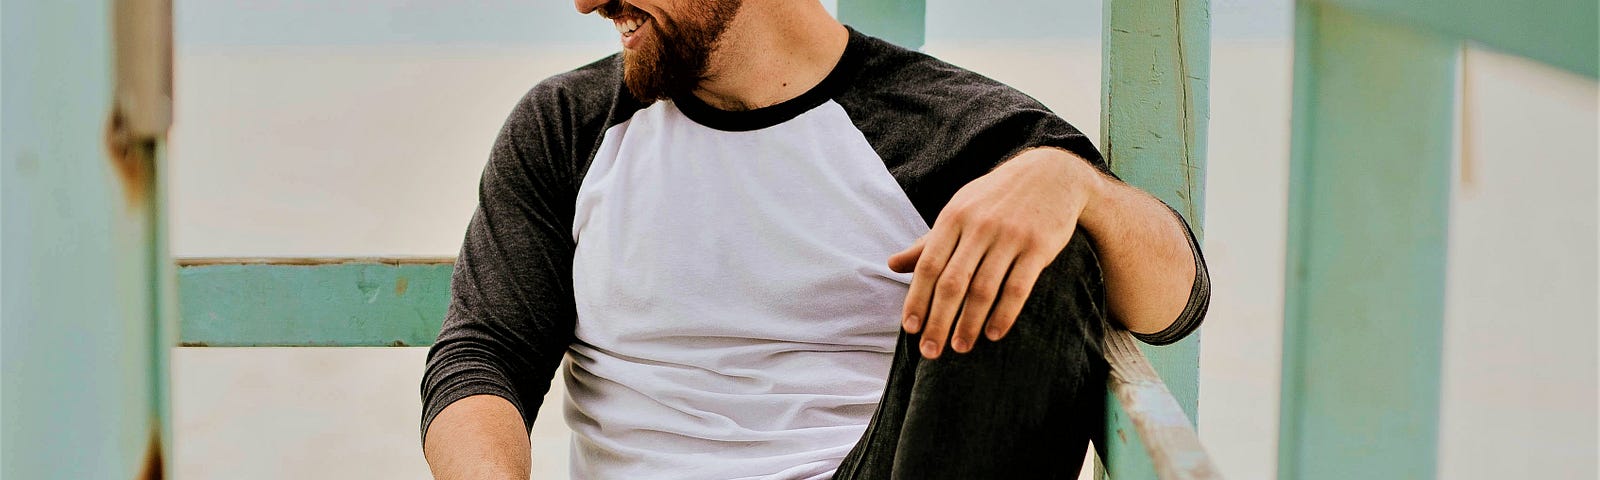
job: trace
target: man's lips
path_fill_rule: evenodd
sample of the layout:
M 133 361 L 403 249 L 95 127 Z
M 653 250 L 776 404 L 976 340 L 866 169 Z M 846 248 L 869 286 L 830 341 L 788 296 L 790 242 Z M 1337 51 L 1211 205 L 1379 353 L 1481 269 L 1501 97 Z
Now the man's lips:
M 640 29 L 646 28 L 651 22 L 650 17 L 630 16 L 623 16 L 612 19 L 615 27 L 621 36 L 622 45 L 626 48 L 632 48 L 637 42 L 642 33 Z

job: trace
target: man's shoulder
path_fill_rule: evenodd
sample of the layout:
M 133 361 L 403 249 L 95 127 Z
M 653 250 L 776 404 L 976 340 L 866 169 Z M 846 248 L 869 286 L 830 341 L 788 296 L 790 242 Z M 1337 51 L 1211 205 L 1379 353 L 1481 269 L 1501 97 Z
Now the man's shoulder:
M 627 101 L 629 97 L 623 93 L 621 56 L 618 52 L 583 66 L 543 79 L 527 91 L 517 105 L 514 117 L 529 119 L 536 118 L 544 122 L 576 122 L 581 125 L 603 120 L 622 102 Z
M 866 57 L 851 92 L 854 96 L 880 98 L 886 96 L 901 100 L 890 104 L 902 104 L 906 101 L 930 104 L 917 107 L 935 107 L 926 111 L 935 112 L 963 106 L 974 107 L 982 105 L 988 108 L 1044 107 L 1032 97 L 1002 82 L 926 53 L 899 47 L 882 40 L 868 37 Z

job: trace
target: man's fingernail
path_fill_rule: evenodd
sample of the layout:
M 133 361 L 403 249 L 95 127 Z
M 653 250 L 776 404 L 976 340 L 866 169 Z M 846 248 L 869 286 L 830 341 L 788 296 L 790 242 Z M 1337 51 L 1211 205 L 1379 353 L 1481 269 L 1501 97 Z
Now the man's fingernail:
M 920 350 L 924 357 L 933 358 L 937 355 L 938 349 L 935 343 L 931 340 L 926 340 L 921 343 Z
M 998 328 L 990 328 L 986 330 L 986 335 L 988 339 L 992 341 L 996 341 L 1000 339 L 1000 332 Z
M 904 329 L 910 332 L 914 332 L 917 327 L 918 321 L 918 317 L 915 315 L 910 315 L 904 318 L 903 325 Z
M 968 342 L 964 339 L 960 338 L 952 339 L 952 346 L 955 351 L 960 352 L 967 352 L 969 348 Z

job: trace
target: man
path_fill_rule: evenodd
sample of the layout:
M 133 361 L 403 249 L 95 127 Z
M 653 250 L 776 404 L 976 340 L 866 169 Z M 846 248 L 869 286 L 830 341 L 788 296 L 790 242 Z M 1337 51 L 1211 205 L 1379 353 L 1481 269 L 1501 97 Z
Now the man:
M 577 478 L 895 478 L 1074 477 L 1091 431 L 1098 427 L 1105 369 L 1098 346 L 1107 317 L 1153 343 L 1175 342 L 1198 326 L 1210 294 L 1204 267 L 1188 229 L 1166 205 L 1110 177 L 1089 139 L 1035 101 L 995 81 L 850 30 L 813 0 L 576 0 L 577 9 L 609 18 L 621 33 L 622 53 L 541 82 L 516 106 L 493 149 L 453 279 L 453 303 L 422 380 L 424 453 L 438 479 L 529 477 L 529 429 L 561 359 L 566 358 L 566 419 L 573 431 L 572 473 Z

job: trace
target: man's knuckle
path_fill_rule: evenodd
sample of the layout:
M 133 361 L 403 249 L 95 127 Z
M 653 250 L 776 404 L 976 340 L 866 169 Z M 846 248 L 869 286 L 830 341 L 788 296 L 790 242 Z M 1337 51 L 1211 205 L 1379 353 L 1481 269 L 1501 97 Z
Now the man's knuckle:
M 957 268 L 944 271 L 944 275 L 939 275 L 939 280 L 938 287 L 942 290 L 949 287 L 951 291 L 956 288 L 963 288 L 971 283 L 971 276 L 970 272 L 961 272 Z
M 987 277 L 981 276 L 971 281 L 970 287 L 973 295 L 981 297 L 991 295 L 997 288 L 995 281 Z
M 1017 239 L 1032 240 L 1032 231 L 1028 225 L 1019 221 L 1011 220 L 1000 222 L 996 232 L 997 234 L 1009 239 Z
M 938 279 L 937 288 L 941 290 L 953 291 L 959 289 L 965 285 L 965 281 L 960 274 L 948 274 Z

